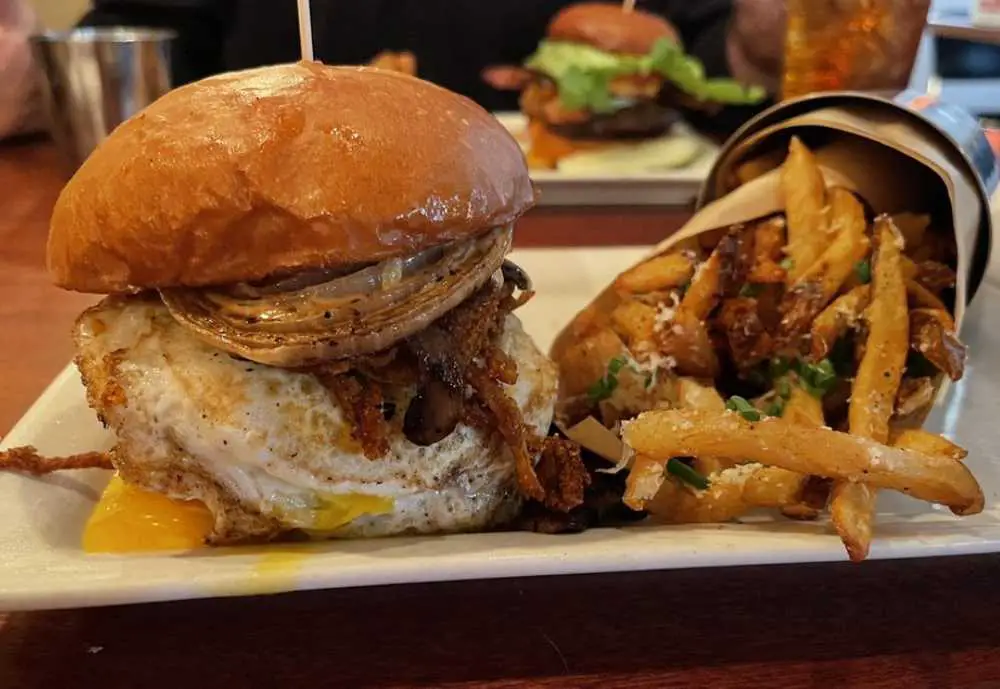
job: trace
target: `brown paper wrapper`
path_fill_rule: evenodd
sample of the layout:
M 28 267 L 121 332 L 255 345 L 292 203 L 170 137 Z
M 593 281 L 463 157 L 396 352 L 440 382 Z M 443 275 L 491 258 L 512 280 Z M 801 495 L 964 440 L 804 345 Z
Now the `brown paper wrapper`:
M 844 186 L 858 192 L 877 213 L 914 212 L 950 215 L 958 252 L 955 321 L 960 330 L 968 298 L 970 270 L 985 214 L 989 215 L 974 174 L 956 146 L 899 106 L 862 100 L 849 101 L 799 114 L 756 130 L 750 126 L 725 145 L 702 192 L 700 208 L 686 225 L 656 246 L 647 258 L 666 253 L 681 242 L 704 233 L 768 216 L 783 210 L 780 188 L 780 168 L 791 135 L 800 136 L 815 153 L 828 186 Z M 626 449 L 616 434 L 591 417 L 576 425 L 559 429 L 568 437 L 611 462 L 620 462 Z M 573 322 L 558 335 L 553 346 L 554 359 L 576 338 Z M 612 309 L 617 297 L 610 285 L 587 308 Z M 752 160 L 758 176 L 740 186 L 736 169 Z M 941 376 L 937 399 L 944 393 L 947 379 Z

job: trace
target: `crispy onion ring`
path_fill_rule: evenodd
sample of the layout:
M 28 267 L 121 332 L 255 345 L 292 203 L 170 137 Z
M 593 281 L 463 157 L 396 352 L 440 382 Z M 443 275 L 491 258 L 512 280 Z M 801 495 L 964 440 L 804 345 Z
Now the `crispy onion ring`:
M 209 344 L 259 363 L 284 367 L 299 367 L 378 352 L 421 330 L 466 299 L 500 269 L 511 246 L 512 227 L 496 228 L 472 239 L 437 247 L 403 258 L 394 258 L 346 273 L 342 271 L 309 271 L 261 286 L 244 284 L 208 289 L 163 289 L 159 294 L 175 319 Z

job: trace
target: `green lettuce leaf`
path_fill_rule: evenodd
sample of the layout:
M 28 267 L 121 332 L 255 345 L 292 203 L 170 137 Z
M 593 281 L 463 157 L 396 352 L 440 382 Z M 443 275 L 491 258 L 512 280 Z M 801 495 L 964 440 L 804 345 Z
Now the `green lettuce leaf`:
M 762 101 L 766 94 L 759 87 L 747 87 L 730 79 L 706 79 L 702 64 L 696 59 L 685 54 L 677 44 L 667 39 L 660 39 L 647 55 L 639 56 L 611 53 L 583 44 L 559 41 L 542 41 L 537 50 L 525 63 L 527 67 L 544 73 L 556 83 L 562 105 L 569 110 L 587 109 L 599 113 L 610 112 L 621 105 L 609 93 L 609 84 L 615 77 L 636 74 L 642 75 L 657 74 L 674 84 L 678 88 L 696 99 L 727 104 L 750 104 Z

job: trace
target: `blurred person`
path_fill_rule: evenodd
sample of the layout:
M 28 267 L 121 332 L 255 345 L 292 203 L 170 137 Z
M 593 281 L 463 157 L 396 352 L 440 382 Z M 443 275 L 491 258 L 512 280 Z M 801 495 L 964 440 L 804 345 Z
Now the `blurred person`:
M 414 54 L 418 76 L 470 97 L 491 111 L 517 110 L 517 94 L 496 88 L 483 79 L 483 71 L 494 65 L 519 64 L 535 50 L 552 15 L 573 2 L 555 0 L 311 0 L 315 58 L 330 64 L 365 64 L 385 50 Z M 171 28 L 179 34 L 173 52 L 174 82 L 178 85 L 222 71 L 292 61 L 299 57 L 296 4 L 290 0 L 266 3 L 252 0 L 95 0 L 93 8 L 82 20 L 83 25 L 123 25 Z M 663 15 L 677 28 L 687 52 L 703 61 L 708 76 L 730 76 L 773 89 L 778 82 L 783 36 L 782 0 L 638 0 L 638 8 Z M 747 113 L 737 113 L 733 123 L 738 123 Z
M 0 0 L 0 139 L 36 130 L 39 124 L 39 101 L 40 93 L 38 75 L 32 55 L 29 38 L 36 26 L 35 14 L 23 0 Z

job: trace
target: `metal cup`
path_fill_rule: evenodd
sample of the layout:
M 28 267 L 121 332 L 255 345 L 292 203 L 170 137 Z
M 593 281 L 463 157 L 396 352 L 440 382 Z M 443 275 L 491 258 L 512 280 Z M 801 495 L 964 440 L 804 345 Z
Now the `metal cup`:
M 63 32 L 46 32 L 32 37 L 32 49 L 46 79 L 45 100 L 52 136 L 74 170 L 115 127 L 170 90 L 170 43 L 176 34 L 164 30 L 116 27 L 112 28 L 84 28 Z

